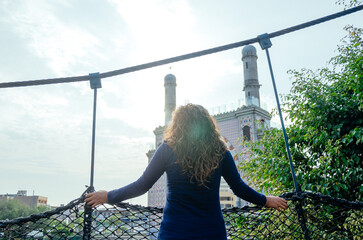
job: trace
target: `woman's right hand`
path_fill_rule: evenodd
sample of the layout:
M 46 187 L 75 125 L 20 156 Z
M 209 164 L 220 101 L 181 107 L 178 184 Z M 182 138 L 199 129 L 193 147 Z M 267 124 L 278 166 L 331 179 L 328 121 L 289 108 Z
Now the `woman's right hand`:
M 103 190 L 99 190 L 101 191 L 94 192 L 87 194 L 86 195 L 85 200 L 86 204 L 92 206 L 90 207 L 94 208 L 97 206 L 108 202 L 108 192 Z
M 284 199 L 279 197 L 273 196 L 267 196 L 266 198 L 267 200 L 265 206 L 271 208 L 273 208 L 279 211 L 284 210 L 286 210 L 288 208 L 287 201 Z

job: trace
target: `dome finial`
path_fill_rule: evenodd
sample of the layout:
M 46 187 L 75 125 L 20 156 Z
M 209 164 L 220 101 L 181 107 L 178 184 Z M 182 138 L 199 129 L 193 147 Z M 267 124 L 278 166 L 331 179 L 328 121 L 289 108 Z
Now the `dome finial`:
M 256 48 L 252 45 L 246 45 L 242 50 L 242 58 L 246 57 L 247 56 L 253 55 L 257 57 L 257 53 Z

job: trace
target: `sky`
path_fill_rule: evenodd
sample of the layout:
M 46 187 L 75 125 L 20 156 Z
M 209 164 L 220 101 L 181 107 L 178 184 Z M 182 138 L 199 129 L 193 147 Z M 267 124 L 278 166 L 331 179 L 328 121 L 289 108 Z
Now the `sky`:
M 0 82 L 9 82 L 84 75 L 96 72 L 105 72 L 253 38 L 264 33 L 269 33 L 343 10 L 343 6 L 331 0 L 278 0 L 274 1 L 264 0 L 249 1 L 241 0 L 218 1 L 214 0 L 74 0 L 0 0 Z M 203 105 L 213 114 L 226 110 L 234 109 L 244 103 L 241 47 L 227 51 L 101 80 L 102 88 L 98 90 L 94 188 L 109 190 L 121 187 L 135 180 L 140 176 L 147 165 L 146 152 L 154 147 L 154 128 L 164 124 L 164 76 L 169 73 L 175 74 L 177 81 L 177 106 L 189 102 Z M 88 82 L 0 89 L 0 194 L 15 193 L 19 190 L 27 190 L 29 195 L 35 194 L 48 197 L 48 203 L 53 206 L 67 203 L 80 196 L 90 182 L 90 171 L 93 93 Z M 269 51 L 279 94 L 287 94 L 291 87 L 292 77 L 286 72 L 290 69 L 300 70 L 304 68 L 315 70 L 326 66 L 329 59 L 337 54 L 337 46 L 345 35 L 344 26 L 350 24 L 362 28 L 363 12 L 358 12 L 320 25 L 272 39 L 272 46 Z M 258 69 L 262 107 L 270 111 L 276 104 L 265 54 L 256 43 L 258 58 Z M 128 201 L 135 204 L 146 205 L 147 196 L 143 196 Z M 279 119 L 273 118 L 272 124 L 278 124 Z

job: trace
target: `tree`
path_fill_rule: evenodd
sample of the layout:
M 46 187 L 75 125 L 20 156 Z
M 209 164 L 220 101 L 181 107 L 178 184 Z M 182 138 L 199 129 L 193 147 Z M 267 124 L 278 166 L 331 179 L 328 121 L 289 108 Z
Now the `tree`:
M 363 190 L 362 180 L 363 172 L 361 160 L 363 151 L 363 46 L 362 35 L 363 29 L 349 26 L 345 28 L 348 34 L 342 41 L 342 45 L 338 47 L 339 55 L 330 59 L 330 66 L 316 71 L 304 69 L 300 71 L 289 71 L 293 79 L 292 89 L 289 94 L 283 96 L 282 101 L 283 110 L 291 121 L 291 125 L 286 128 L 297 178 L 302 190 L 308 190 L 321 193 L 335 197 L 351 200 L 362 200 Z M 250 148 L 248 154 L 252 157 L 247 161 L 242 163 L 240 167 L 259 188 L 271 193 L 279 193 L 294 190 L 293 184 L 281 129 L 271 129 L 266 131 L 262 139 L 254 143 L 249 142 Z
M 29 206 L 17 200 L 9 200 L 7 201 L 1 201 L 0 204 L 0 218 L 1 220 L 8 219 L 13 219 L 19 217 L 24 217 L 30 215 L 31 209 Z
M 31 208 L 27 205 L 23 203 L 18 200 L 3 200 L 5 201 L 0 201 L 0 220 L 2 220 L 9 219 L 9 220 L 20 217 L 26 217 L 32 214 L 43 212 L 47 210 L 48 210 L 46 206 L 40 206 L 35 208 Z

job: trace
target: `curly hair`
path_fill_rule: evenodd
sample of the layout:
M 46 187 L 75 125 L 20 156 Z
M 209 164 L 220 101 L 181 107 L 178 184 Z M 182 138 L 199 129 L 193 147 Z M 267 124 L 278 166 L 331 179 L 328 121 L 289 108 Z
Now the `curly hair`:
M 223 154 L 228 150 L 225 143 L 221 136 L 215 119 L 209 115 L 208 111 L 203 106 L 192 104 L 187 104 L 186 106 L 181 106 L 173 113 L 173 117 L 171 122 L 164 132 L 164 138 L 169 146 L 173 149 L 177 157 L 176 163 L 180 164 L 183 174 L 189 174 L 191 183 L 195 181 L 200 185 L 205 185 L 208 181 L 208 179 L 221 162 Z

